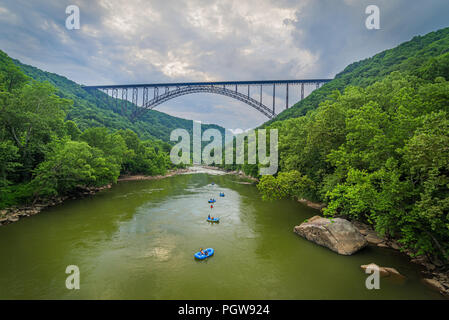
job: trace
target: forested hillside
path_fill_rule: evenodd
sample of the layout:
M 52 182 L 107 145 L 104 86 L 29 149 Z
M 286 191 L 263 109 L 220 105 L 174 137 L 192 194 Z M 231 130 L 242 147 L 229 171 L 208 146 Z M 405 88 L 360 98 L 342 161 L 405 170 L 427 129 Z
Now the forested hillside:
M 366 87 L 382 79 L 393 71 L 397 71 L 426 77 L 425 73 L 427 72 L 429 76 L 437 74 L 443 75 L 447 72 L 449 55 L 443 55 L 449 52 L 449 28 L 445 28 L 428 34 L 424 36 L 416 36 L 411 40 L 400 45 L 392 49 L 384 51 L 372 57 L 352 64 L 348 66 L 331 81 L 319 89 L 314 91 L 306 98 L 280 114 L 274 119 L 265 124 L 267 125 L 276 121 L 305 115 L 309 111 L 315 109 L 335 90 L 342 90 L 349 85 L 353 85 L 362 87 Z
M 31 67 L 23 67 L 31 74 L 36 76 L 37 80 L 28 77 L 7 55 L 0 51 L 0 209 L 9 206 L 34 202 L 68 194 L 91 187 L 97 187 L 116 182 L 120 174 L 141 174 L 152 175 L 163 174 L 173 166 L 169 159 L 170 144 L 154 138 L 149 129 L 150 125 L 140 121 L 140 127 L 126 127 L 129 123 L 124 117 L 120 117 L 105 107 L 96 107 L 85 92 L 77 85 L 59 76 L 47 74 L 47 77 L 40 78 L 43 72 Z M 167 129 L 153 131 L 154 135 L 165 136 Z M 176 118 L 160 115 L 157 121 Z M 134 129 L 149 140 L 142 139 L 129 128 Z M 36 81 L 50 79 L 57 85 L 59 89 L 48 82 Z M 74 101 L 79 105 L 74 108 Z
M 26 65 L 21 63 L 17 60 L 13 60 L 15 64 L 21 68 L 25 74 L 33 79 L 41 82 L 48 81 L 57 89 L 56 94 L 62 98 L 66 98 L 74 101 L 73 105 L 67 113 L 67 120 L 73 120 L 81 130 L 92 127 L 103 126 L 114 130 L 125 129 L 129 129 L 138 134 L 141 139 L 160 139 L 167 142 L 169 141 L 171 131 L 178 128 L 187 129 L 190 133 L 192 130 L 192 121 L 168 115 L 164 113 L 154 110 L 150 110 L 143 114 L 140 118 L 133 122 L 127 117 L 121 115 L 121 106 L 117 107 L 115 102 L 112 98 L 101 92 L 97 91 L 95 95 L 85 90 L 78 84 L 62 76 L 52 73 L 46 72 L 32 66 Z M 224 129 L 220 126 L 203 124 L 203 129 L 215 128 L 224 133 Z M 127 110 L 131 110 L 131 104 L 129 101 Z
M 326 203 L 325 215 L 343 216 L 373 224 L 379 233 L 399 240 L 405 248 L 411 249 L 417 254 L 425 254 L 449 265 L 449 29 L 444 29 L 413 40 L 363 61 L 351 65 L 334 80 L 298 105 L 289 115 L 295 118 L 275 122 L 266 127 L 279 129 L 279 143 L 280 171 L 277 176 L 262 176 L 258 187 L 265 199 L 294 198 L 305 198 Z M 297 117 L 308 109 L 314 109 L 305 115 Z

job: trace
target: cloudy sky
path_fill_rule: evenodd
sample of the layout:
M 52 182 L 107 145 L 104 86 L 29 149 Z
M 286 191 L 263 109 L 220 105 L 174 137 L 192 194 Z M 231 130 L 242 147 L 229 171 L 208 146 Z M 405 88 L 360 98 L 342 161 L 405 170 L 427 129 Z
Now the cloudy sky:
M 147 83 L 189 81 L 259 80 L 281 79 L 331 78 L 348 64 L 394 46 L 415 36 L 449 26 L 449 1 L 445 0 L 250 0 L 68 0 L 0 0 L 0 48 L 12 57 L 45 70 L 63 75 L 81 84 L 89 85 Z M 204 94 L 195 94 L 177 98 L 159 106 L 158 110 L 177 116 L 221 125 L 231 129 L 255 127 L 267 119 L 251 107 L 227 97 Z M 380 30 L 368 30 L 365 26 L 365 7 L 373 4 L 380 8 Z M 66 30 L 66 7 L 70 5 L 77 5 L 80 10 L 81 30 Z M 281 93 L 276 102 L 278 109 L 286 105 Z M 297 100 L 299 92 L 293 92 L 289 101 Z M 269 90 L 265 97 L 269 102 Z

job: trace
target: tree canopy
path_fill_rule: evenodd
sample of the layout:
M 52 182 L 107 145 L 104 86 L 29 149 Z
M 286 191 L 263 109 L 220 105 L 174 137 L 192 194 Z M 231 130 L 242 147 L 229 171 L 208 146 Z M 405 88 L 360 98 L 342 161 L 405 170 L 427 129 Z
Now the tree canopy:
M 276 177 L 268 176 L 262 177 L 258 186 L 264 199 L 301 198 L 327 203 L 324 215 L 349 217 L 372 224 L 379 233 L 396 238 L 406 247 L 418 254 L 426 254 L 449 263 L 449 80 L 449 27 L 410 41 L 366 60 L 350 65 L 332 81 L 302 102 L 289 114 L 296 117 L 270 123 L 265 129 L 275 128 L 279 129 L 279 155 L 280 171 Z M 306 115 L 302 115 L 301 107 L 310 110 Z

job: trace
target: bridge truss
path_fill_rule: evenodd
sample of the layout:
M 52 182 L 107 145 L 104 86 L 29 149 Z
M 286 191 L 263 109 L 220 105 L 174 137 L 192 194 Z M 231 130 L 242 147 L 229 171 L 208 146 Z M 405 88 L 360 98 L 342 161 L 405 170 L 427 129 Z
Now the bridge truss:
M 299 88 L 301 100 L 305 98 L 305 85 L 313 90 L 317 89 L 322 85 L 331 80 L 329 79 L 310 79 L 308 80 L 277 80 L 253 81 L 200 82 L 174 83 L 139 84 L 129 85 L 82 86 L 86 91 L 99 90 L 103 92 L 114 99 L 116 105 L 121 107 L 121 111 L 123 115 L 130 114 L 132 121 L 142 115 L 145 111 L 150 110 L 167 101 L 180 96 L 196 93 L 212 93 L 230 97 L 243 102 L 260 112 L 270 119 L 276 117 L 276 90 L 285 92 L 285 108 L 289 109 L 289 95 L 294 87 Z M 264 104 L 263 96 L 267 86 L 272 94 L 272 102 L 271 106 Z M 133 110 L 129 113 L 127 108 L 131 101 Z

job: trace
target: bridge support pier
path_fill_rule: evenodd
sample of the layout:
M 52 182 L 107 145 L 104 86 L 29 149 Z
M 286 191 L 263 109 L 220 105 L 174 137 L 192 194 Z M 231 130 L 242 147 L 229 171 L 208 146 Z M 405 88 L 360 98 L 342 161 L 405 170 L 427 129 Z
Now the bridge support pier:
M 138 88 L 133 88 L 132 95 L 132 103 L 137 106 L 138 100 Z
M 127 88 L 123 88 L 125 89 L 122 89 L 122 102 L 121 104 L 122 114 L 125 114 L 127 110 L 127 98 L 128 100 L 127 92 Z

